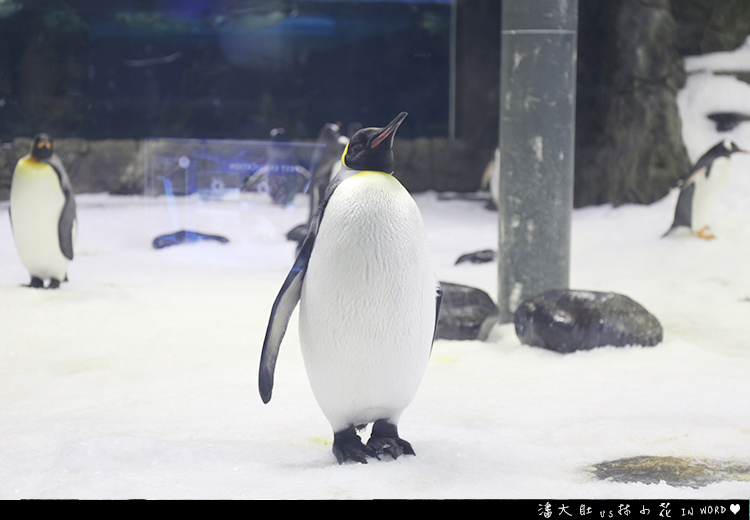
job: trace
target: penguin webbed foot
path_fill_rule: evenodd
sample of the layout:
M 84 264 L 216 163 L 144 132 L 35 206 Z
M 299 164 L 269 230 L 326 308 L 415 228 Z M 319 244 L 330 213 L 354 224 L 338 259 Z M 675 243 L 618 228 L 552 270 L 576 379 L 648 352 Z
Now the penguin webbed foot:
M 341 464 L 348 460 L 352 460 L 363 464 L 367 464 L 367 457 L 378 458 L 376 452 L 370 447 L 363 444 L 360 438 L 356 433 L 354 425 L 353 426 L 339 432 L 334 432 L 333 452 L 339 464 Z
M 368 441 L 367 445 L 374 450 L 377 455 L 386 454 L 395 459 L 404 454 L 409 455 L 416 455 L 411 445 L 408 441 L 401 439 L 398 435 L 397 427 L 383 420 L 379 420 L 374 423 L 370 439 Z
M 26 287 L 38 289 L 56 289 L 60 288 L 61 282 L 60 280 L 54 278 L 50 279 L 49 283 L 45 288 L 44 280 L 36 276 L 32 276 L 30 283 Z M 64 281 L 67 281 L 67 275 L 66 278 Z
M 711 240 L 716 238 L 717 237 L 713 234 L 708 226 L 706 226 L 696 232 L 696 235 L 701 238 L 707 240 Z
M 44 283 L 42 279 L 34 276 L 32 276 L 31 280 L 27 287 L 34 288 L 44 288 Z

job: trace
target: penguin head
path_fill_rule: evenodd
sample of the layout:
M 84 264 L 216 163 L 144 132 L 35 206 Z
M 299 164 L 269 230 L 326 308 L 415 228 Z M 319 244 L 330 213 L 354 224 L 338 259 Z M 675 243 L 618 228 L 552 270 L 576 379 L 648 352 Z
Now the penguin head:
M 40 161 L 43 161 L 51 157 L 54 151 L 52 141 L 49 135 L 41 133 L 35 136 L 32 142 L 30 153 L 33 158 Z
M 344 152 L 342 160 L 345 167 L 352 170 L 360 170 L 377 171 L 387 173 L 393 173 L 395 164 L 392 149 L 396 131 L 407 116 L 407 112 L 402 112 L 384 128 L 364 128 L 358 131 L 353 135 Z
M 271 141 L 276 142 L 289 142 L 289 138 L 287 137 L 285 129 L 281 127 L 277 127 L 271 130 L 270 135 Z
M 728 157 L 732 154 L 737 152 L 742 153 L 749 153 L 748 151 L 741 148 L 733 141 L 726 139 L 716 147 L 720 148 L 719 155 L 727 156 Z

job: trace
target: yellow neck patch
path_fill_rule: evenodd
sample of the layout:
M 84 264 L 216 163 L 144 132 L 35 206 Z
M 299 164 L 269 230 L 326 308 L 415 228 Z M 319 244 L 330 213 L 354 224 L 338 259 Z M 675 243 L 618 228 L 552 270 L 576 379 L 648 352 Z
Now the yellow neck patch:
M 343 152 L 341 159 L 342 164 L 348 169 L 350 169 L 346 164 L 345 159 L 346 155 L 347 155 L 350 142 L 347 142 L 345 149 Z

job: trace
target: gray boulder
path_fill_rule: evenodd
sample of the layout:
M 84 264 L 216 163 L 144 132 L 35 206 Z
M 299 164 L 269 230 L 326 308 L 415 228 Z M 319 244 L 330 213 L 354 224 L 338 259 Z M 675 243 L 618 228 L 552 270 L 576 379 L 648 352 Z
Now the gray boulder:
M 445 282 L 441 282 L 443 294 L 436 333 L 436 339 L 467 340 L 486 340 L 492 327 L 498 322 L 499 312 L 496 305 L 487 293 L 479 289 L 462 285 Z
M 604 346 L 625 346 L 630 345 L 653 346 L 662 341 L 663 331 L 659 321 L 642 306 L 626 296 L 614 293 L 564 290 L 551 290 L 526 300 L 520 304 L 514 315 L 514 322 L 517 334 L 522 343 L 564 353 Z

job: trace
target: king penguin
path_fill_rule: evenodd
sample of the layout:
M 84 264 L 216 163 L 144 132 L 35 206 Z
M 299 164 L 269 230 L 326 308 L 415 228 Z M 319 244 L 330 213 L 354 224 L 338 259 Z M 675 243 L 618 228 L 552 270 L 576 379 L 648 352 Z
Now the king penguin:
M 429 264 L 429 250 L 421 214 L 413 198 L 393 175 L 394 161 L 392 149 L 395 133 L 407 115 L 404 111 L 384 128 L 364 128 L 354 135 L 342 155 L 343 166 L 329 185 L 298 256 L 273 305 L 262 351 L 259 375 L 259 388 L 262 400 L 267 403 L 271 398 L 275 365 L 282 339 L 294 308 L 300 302 L 299 326 L 301 347 L 308 378 L 315 397 L 334 432 L 333 452 L 339 464 L 349 460 L 367 464 L 367 458 L 387 454 L 394 458 L 415 452 L 410 444 L 399 437 L 397 426 L 402 413 L 414 398 L 425 371 L 434 339 L 442 292 Z M 368 443 L 364 445 L 357 432 L 372 422 L 372 428 Z
M 49 280 L 48 288 L 55 289 L 66 279 L 68 264 L 73 258 L 73 244 L 76 232 L 76 206 L 69 178 L 61 161 L 54 152 L 52 139 L 44 133 L 36 135 L 32 142 L 30 152 L 19 160 L 12 176 L 10 196 L 10 216 L 14 239 L 21 260 L 31 277 L 30 287 L 43 288 L 45 280 Z
M 681 189 L 675 211 L 674 221 L 672 225 L 663 236 L 664 238 L 676 228 L 682 226 L 688 227 L 702 239 L 711 239 L 715 238 L 707 223 L 709 214 L 719 200 L 725 189 L 731 169 L 730 157 L 735 153 L 748 153 L 731 140 L 724 140 L 711 148 L 700 158 L 687 174 L 676 182 Z

